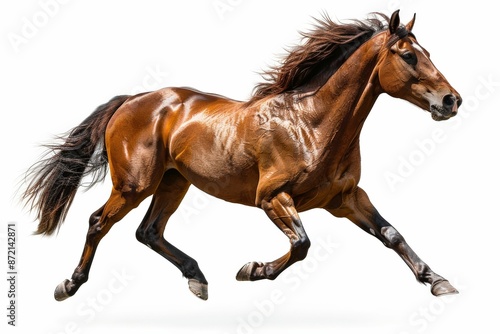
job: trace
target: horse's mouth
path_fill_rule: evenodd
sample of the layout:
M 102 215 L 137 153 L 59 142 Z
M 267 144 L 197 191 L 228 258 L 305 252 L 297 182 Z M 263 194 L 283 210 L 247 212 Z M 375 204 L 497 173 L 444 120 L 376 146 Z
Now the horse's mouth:
M 448 120 L 449 119 L 457 114 L 457 112 L 450 112 L 446 111 L 443 107 L 435 105 L 431 105 L 430 110 L 431 115 L 433 119 L 433 120 L 438 121 Z

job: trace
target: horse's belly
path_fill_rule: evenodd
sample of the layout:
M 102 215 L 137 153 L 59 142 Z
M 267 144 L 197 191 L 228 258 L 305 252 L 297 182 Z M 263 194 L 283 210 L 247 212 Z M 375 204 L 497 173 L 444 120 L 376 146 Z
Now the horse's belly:
M 256 182 L 253 182 L 252 177 L 242 175 L 238 176 L 232 175 L 228 175 L 218 179 L 207 179 L 203 177 L 193 177 L 193 184 L 203 191 L 211 195 L 229 202 L 237 203 L 251 206 L 255 206 L 256 186 Z
M 177 169 L 195 186 L 201 190 L 213 196 L 227 201 L 251 206 L 255 205 L 255 200 L 257 184 L 257 174 L 251 169 L 229 170 L 217 162 L 211 164 L 186 166 L 183 164 L 178 165 Z M 220 173 L 224 170 L 227 173 Z
M 205 131 L 198 131 L 191 129 L 190 133 L 200 135 L 191 135 L 175 139 L 171 146 L 171 166 L 180 172 L 195 186 L 209 194 L 224 200 L 247 205 L 255 205 L 255 197 L 258 179 L 258 173 L 255 161 L 246 151 L 244 142 L 238 142 L 236 138 L 232 139 L 228 137 L 224 138 L 219 137 L 215 134 L 210 134 Z
M 318 185 L 312 189 L 306 192 L 299 195 L 293 196 L 294 202 L 296 209 L 300 212 L 309 210 L 315 208 L 322 208 L 328 205 L 331 200 L 337 193 L 330 183 L 323 183 Z

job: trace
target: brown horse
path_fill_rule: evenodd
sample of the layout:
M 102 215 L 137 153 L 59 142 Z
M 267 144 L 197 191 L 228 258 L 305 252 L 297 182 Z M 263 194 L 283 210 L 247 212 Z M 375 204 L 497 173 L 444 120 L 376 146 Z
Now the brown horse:
M 201 299 L 208 299 L 207 282 L 196 261 L 165 240 L 163 236 L 168 219 L 176 210 L 191 184 L 220 199 L 262 208 L 275 225 L 289 238 L 291 246 L 288 253 L 273 262 L 252 262 L 244 265 L 236 275 L 236 280 L 274 279 L 294 262 L 305 259 L 310 243 L 297 212 L 321 207 L 337 217 L 346 217 L 399 254 L 421 283 L 430 283 L 433 295 L 456 293 L 456 289 L 421 260 L 396 230 L 378 212 L 358 184 L 360 177 L 360 130 L 378 96 L 383 93 L 406 100 L 430 112 L 433 120 L 445 120 L 457 114 L 462 99 L 432 63 L 427 52 L 417 41 L 412 31 L 415 17 L 406 25 L 401 25 L 397 10 L 390 18 L 378 13 L 365 21 L 337 24 L 325 16 L 311 32 L 305 34 L 305 42 L 290 52 L 281 65 L 266 72 L 266 82 L 258 85 L 250 101 L 242 102 L 185 88 L 167 88 L 133 96 L 118 96 L 100 107 L 69 134 L 63 143 L 52 147 L 53 154 L 33 167 L 24 198 L 39 215 L 38 233 L 51 234 L 59 228 L 67 213 L 83 176 L 97 172 L 101 177 L 109 162 L 113 187 L 108 201 L 90 216 L 89 227 L 82 256 L 70 280 L 63 281 L 55 290 L 55 299 L 62 300 L 73 295 L 87 279 L 97 246 L 113 225 L 152 194 L 152 202 L 136 233 L 137 239 L 173 263 L 188 280 L 190 290 Z

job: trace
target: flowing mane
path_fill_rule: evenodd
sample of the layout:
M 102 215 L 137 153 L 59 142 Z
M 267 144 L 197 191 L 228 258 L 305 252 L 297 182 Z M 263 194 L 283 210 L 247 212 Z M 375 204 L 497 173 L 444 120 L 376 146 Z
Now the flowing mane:
M 359 46 L 368 40 L 376 33 L 387 28 L 389 18 L 381 13 L 374 13 L 373 16 L 363 21 L 355 20 L 345 24 L 333 22 L 327 14 L 323 14 L 322 19 L 315 19 L 316 23 L 312 31 L 301 34 L 305 42 L 293 48 L 279 65 L 272 68 L 261 75 L 267 81 L 256 85 L 251 101 L 255 101 L 267 96 L 279 94 L 286 92 L 304 93 L 317 91 L 328 80 Z

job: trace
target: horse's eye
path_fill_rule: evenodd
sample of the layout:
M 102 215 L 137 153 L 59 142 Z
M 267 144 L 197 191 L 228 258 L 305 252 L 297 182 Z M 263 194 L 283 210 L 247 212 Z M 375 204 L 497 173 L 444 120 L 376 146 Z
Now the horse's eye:
M 410 65 L 416 65 L 417 63 L 417 58 L 415 54 L 410 52 L 406 52 L 401 55 L 401 56 L 404 61 Z

